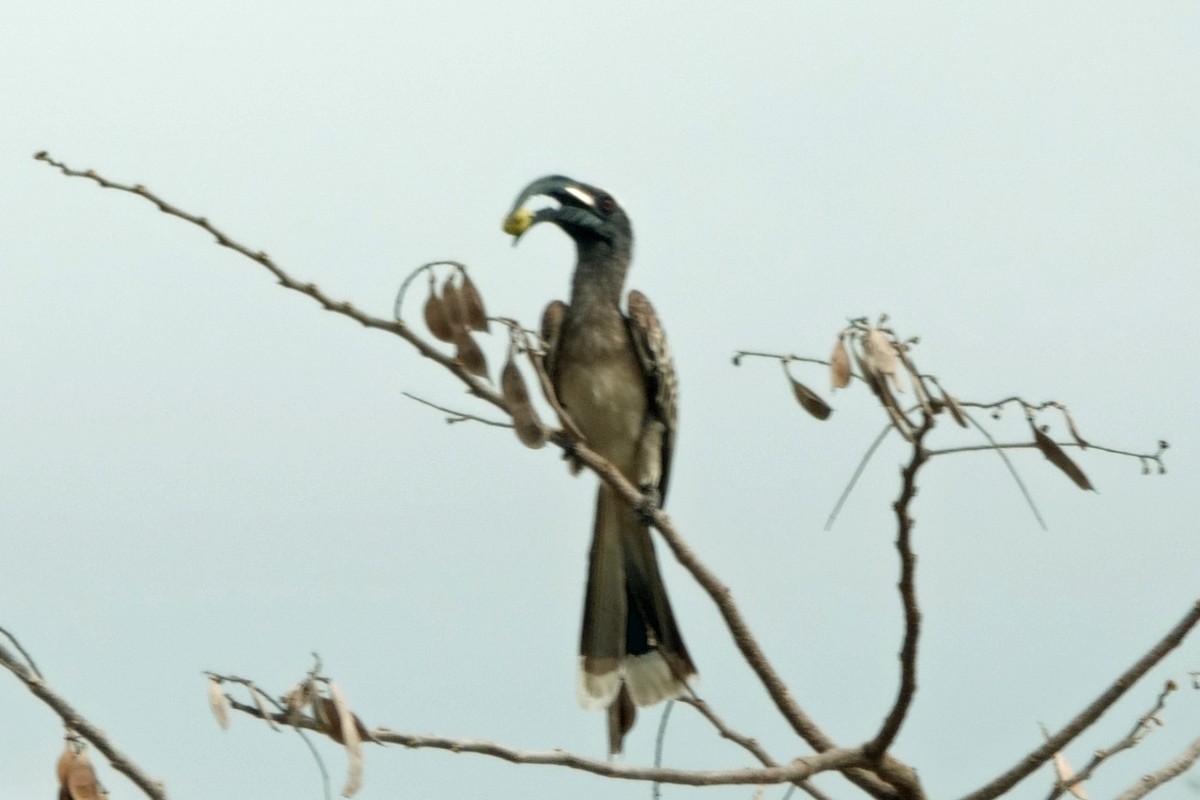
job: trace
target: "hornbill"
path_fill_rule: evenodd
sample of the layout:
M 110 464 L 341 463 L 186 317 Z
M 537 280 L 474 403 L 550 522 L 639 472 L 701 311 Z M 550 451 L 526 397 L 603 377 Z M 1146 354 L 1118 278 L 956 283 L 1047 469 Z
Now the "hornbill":
M 608 192 L 562 176 L 548 176 L 535 181 L 520 192 L 503 227 L 516 241 L 535 223 L 552 222 L 572 238 L 578 251 L 569 305 L 553 300 L 543 315 L 542 337 L 546 344 L 546 369 L 560 405 L 591 448 L 613 464 L 659 506 L 666 494 L 677 422 L 677 379 L 663 329 L 647 297 L 635 290 L 628 293 L 628 316 L 621 311 L 620 297 L 632 255 L 632 229 L 627 215 Z M 618 753 L 624 732 L 632 725 L 633 705 L 645 706 L 686 693 L 688 678 L 696 673 L 675 621 L 658 566 L 650 532 L 641 515 L 602 482 L 598 492 L 580 642 L 578 697 L 582 707 L 610 709 L 610 750 Z M 535 196 L 546 196 L 559 204 L 530 213 L 524 204 Z

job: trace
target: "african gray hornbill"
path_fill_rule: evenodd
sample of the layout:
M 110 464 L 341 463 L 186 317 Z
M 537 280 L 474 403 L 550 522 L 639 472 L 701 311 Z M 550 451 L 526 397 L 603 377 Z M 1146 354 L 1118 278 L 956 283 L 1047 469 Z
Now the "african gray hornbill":
M 661 504 L 667 489 L 677 421 L 677 380 L 663 330 L 648 299 L 637 290 L 628 293 L 628 315 L 621 310 L 621 293 L 633 252 L 630 219 L 609 193 L 560 175 L 536 179 L 519 194 L 503 228 L 517 239 L 532 225 L 551 221 L 576 243 L 577 257 L 569 305 L 554 300 L 544 313 L 542 335 L 547 345 L 546 368 L 560 405 L 592 450 L 609 460 L 632 482 Z M 657 563 L 649 530 L 639 513 L 602 482 L 598 492 L 580 643 L 579 701 L 586 708 L 610 708 L 629 700 L 642 707 L 683 694 L 695 669 L 677 627 Z M 524 204 L 535 196 L 546 196 L 559 204 L 530 213 Z

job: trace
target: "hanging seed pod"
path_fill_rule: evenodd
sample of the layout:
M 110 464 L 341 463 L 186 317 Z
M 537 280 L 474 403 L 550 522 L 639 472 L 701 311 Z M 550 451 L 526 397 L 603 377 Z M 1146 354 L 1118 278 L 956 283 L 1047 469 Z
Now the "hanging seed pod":
M 445 281 L 442 288 L 441 301 L 446 317 L 451 328 L 455 332 L 466 327 L 464 307 L 459 289 L 455 286 L 453 275 Z
M 957 424 L 964 428 L 969 427 L 967 421 L 961 408 L 955 398 L 942 387 L 938 386 L 941 391 L 944 404 Z
M 826 402 L 810 389 L 792 377 L 786 370 L 785 365 L 785 372 L 797 401 L 811 415 L 820 420 L 825 420 L 830 416 L 832 409 Z
M 424 319 L 427 328 L 433 336 L 442 341 L 448 343 L 453 341 L 453 330 L 447 315 L 445 305 L 435 292 L 431 281 L 429 296 L 425 303 L 423 311 Z
M 454 343 L 456 350 L 456 359 L 461 362 L 465 369 L 470 373 L 485 379 L 489 378 L 485 356 L 468 331 L 462 327 L 456 327 L 454 334 Z
M 459 290 L 459 294 L 463 305 L 466 325 L 472 330 L 482 332 L 490 332 L 490 326 L 482 298 L 477 288 L 469 276 L 464 271 L 462 284 Z
M 830 358 L 832 389 L 844 388 L 849 384 L 851 376 L 850 362 L 848 353 L 842 338 L 839 335 Z
M 208 682 L 207 692 L 210 708 L 217 722 L 222 729 L 229 729 L 228 704 L 228 700 L 217 680 L 209 678 Z
M 1094 490 L 1094 488 L 1084 473 L 1067 455 L 1058 444 L 1031 422 L 1037 447 L 1049 461 L 1061 470 L 1080 488 L 1084 490 Z
M 546 440 L 546 432 L 540 421 L 532 404 L 524 379 L 510 354 L 501 372 L 500 381 L 501 392 L 509 408 L 513 421 L 514 429 L 519 440 L 528 447 L 535 449 L 542 447 Z
M 71 800 L 100 800 L 100 794 L 95 772 L 88 757 L 85 752 L 80 751 L 71 757 L 65 767 L 65 771 L 60 772 L 62 778 L 59 797 Z M 62 770 L 62 759 L 60 759 L 60 770 Z M 68 742 L 68 748 L 72 747 Z

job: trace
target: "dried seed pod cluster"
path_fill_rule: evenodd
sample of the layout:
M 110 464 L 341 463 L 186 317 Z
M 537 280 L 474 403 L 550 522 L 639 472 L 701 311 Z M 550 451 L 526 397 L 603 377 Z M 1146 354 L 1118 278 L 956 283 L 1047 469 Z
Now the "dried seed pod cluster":
M 855 319 L 839 333 L 828 361 L 829 366 L 832 390 L 844 388 L 856 377 L 865 382 L 886 410 L 893 427 L 907 440 L 915 443 L 922 432 L 934 427 L 938 415 L 945 411 L 958 426 L 968 428 L 968 419 L 959 401 L 945 389 L 934 376 L 921 374 L 910 356 L 917 339 L 900 340 L 890 328 L 884 327 L 888 317 L 882 316 L 875 324 L 864 318 Z M 1079 433 L 1067 408 L 1058 402 L 1031 404 L 1018 398 L 1010 398 L 998 404 L 984 405 L 974 403 L 969 405 L 988 409 L 997 420 L 1004 403 L 1018 403 L 1024 410 L 1033 434 L 1032 445 L 1083 490 L 1095 490 L 1080 468 L 1048 434 L 1045 426 L 1037 426 L 1034 416 L 1037 411 L 1053 409 L 1062 414 L 1073 444 L 1083 450 L 1090 445 Z M 788 368 L 790 362 L 816 360 L 789 356 L 770 356 L 780 359 L 794 395 L 806 412 L 821 420 L 827 419 L 832 410 L 814 391 L 794 378 Z M 1158 454 L 1139 456 L 1147 473 L 1150 461 L 1157 461 L 1162 472 L 1161 447 Z M 906 392 L 910 384 L 916 400 L 907 408 L 896 398 Z M 746 353 L 741 353 L 734 359 L 737 364 Z
M 456 357 L 468 372 L 487 379 L 488 373 L 486 359 L 482 351 L 472 337 L 471 332 L 490 332 L 490 326 L 482 298 L 477 288 L 463 269 L 459 268 L 444 280 L 439 293 L 433 271 L 429 272 L 429 293 L 423 308 L 423 315 L 426 326 L 434 337 L 455 346 Z
M 547 431 L 541 422 L 533 405 L 524 379 L 515 362 L 515 348 L 510 348 L 510 352 L 500 375 L 500 388 L 513 420 L 513 426 L 519 440 L 528 447 L 535 449 L 542 447 L 547 439 Z
M 231 705 L 241 711 L 258 715 L 274 729 L 278 728 L 277 721 L 300 728 L 314 729 L 328 736 L 346 749 L 348 760 L 347 780 L 342 792 L 343 797 L 352 797 L 361 787 L 363 760 L 362 741 L 376 741 L 359 718 L 351 710 L 340 687 L 332 680 L 318 674 L 319 664 L 305 678 L 276 701 L 270 700 L 253 682 L 246 679 L 208 673 L 208 699 L 215 717 L 223 729 L 229 726 L 228 711 Z M 251 696 L 253 708 L 230 701 L 221 688 L 223 683 L 234 683 L 244 686 Z M 266 707 L 273 704 L 279 713 L 273 713 Z M 311 716 L 305 717 L 306 709 Z

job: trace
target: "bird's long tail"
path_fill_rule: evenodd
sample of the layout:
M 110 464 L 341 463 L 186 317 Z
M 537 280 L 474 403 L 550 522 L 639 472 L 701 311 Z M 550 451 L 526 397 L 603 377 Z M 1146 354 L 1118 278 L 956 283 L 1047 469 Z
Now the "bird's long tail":
M 688 678 L 697 673 L 678 630 L 658 565 L 649 529 L 632 509 L 606 485 L 599 489 L 584 609 L 580 649 L 579 701 L 586 708 L 611 707 L 623 685 L 635 705 L 645 706 L 686 693 Z

